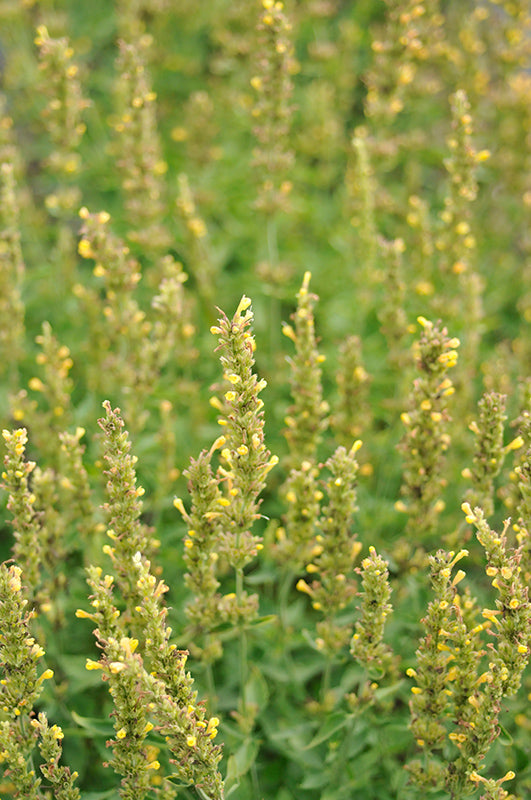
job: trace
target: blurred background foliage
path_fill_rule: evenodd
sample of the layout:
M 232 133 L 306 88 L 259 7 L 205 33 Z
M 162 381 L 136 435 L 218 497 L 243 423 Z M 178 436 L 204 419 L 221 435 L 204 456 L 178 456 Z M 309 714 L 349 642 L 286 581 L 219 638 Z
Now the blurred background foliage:
M 90 533 L 83 550 L 73 528 L 68 530 L 67 589 L 56 597 L 65 620 L 60 624 L 38 619 L 57 685 L 46 693 L 46 713 L 65 728 L 65 760 L 80 772 L 86 799 L 113 795 L 114 777 L 102 768 L 109 728 L 98 676 L 84 670 L 84 657 L 95 651 L 90 631 L 72 616 L 86 595 L 83 565 L 101 560 L 103 479 L 96 421 L 104 398 L 121 407 L 132 436 L 140 483 L 145 487 L 145 521 L 155 526 L 177 640 L 185 628 L 182 544 L 184 525 L 172 506 L 174 494 L 187 498 L 183 469 L 217 437 L 216 410 L 208 402 L 221 375 L 210 328 L 223 308 L 230 317 L 244 292 L 254 303 L 257 372 L 269 382 L 264 394 L 267 447 L 282 459 L 268 480 L 258 529 L 268 543 L 285 508 L 279 489 L 286 479 L 284 421 L 289 405 L 291 341 L 283 335 L 305 273 L 310 270 L 324 391 L 333 420 L 320 441 L 318 457 L 324 461 L 338 444 L 362 438 L 356 529 L 365 549 L 372 544 L 389 561 L 395 611 L 386 634 L 404 669 L 411 663 L 430 591 L 414 549 L 453 546 L 471 535 L 462 527 L 460 506 L 469 485 L 460 472 L 473 464 L 474 438 L 468 427 L 484 390 L 507 394 L 507 418 L 512 425 L 528 401 L 531 308 L 530 169 L 531 101 L 529 3 L 445 0 L 290 0 L 273 41 L 260 3 L 239 0 L 30 1 L 0 0 L 0 160 L 13 166 L 12 204 L 3 194 L 0 231 L 5 253 L 19 233 L 24 269 L 2 278 L 5 298 L 20 292 L 24 311 L 19 334 L 3 338 L 2 427 L 28 426 L 31 459 L 56 469 L 57 432 L 83 426 L 93 505 Z M 288 636 L 270 627 L 252 639 L 253 690 L 258 706 L 259 773 L 263 797 L 411 798 L 402 764 L 415 747 L 408 731 L 408 687 L 399 682 L 350 731 L 345 758 L 353 767 L 336 776 L 334 719 L 314 749 L 305 749 L 321 722 L 306 709 L 323 667 L 321 655 L 309 649 L 303 632 L 316 624 L 310 608 L 293 588 L 288 602 Z M 402 482 L 402 420 L 415 372 L 411 350 L 419 315 L 442 322 L 461 343 L 442 496 L 446 504 L 431 535 L 419 530 L 403 544 L 407 517 L 395 508 Z M 525 691 L 508 705 L 503 733 L 490 755 L 496 771 L 514 768 L 518 775 L 516 797 L 530 791 L 528 677 Z M 156 340 L 153 300 L 165 275 L 188 277 L 173 297 L 176 326 L 168 335 L 169 351 L 141 374 L 148 341 Z M 247 578 L 260 594 L 261 614 L 276 613 L 277 569 L 267 550 Z M 228 718 L 235 706 L 234 653 L 228 644 L 223 662 L 216 663 L 219 710 Z M 497 480 L 492 526 L 500 525 L 514 502 L 511 453 Z M 347 693 L 359 676 L 346 655 L 333 674 L 338 692 Z M 480 554 L 472 542 L 471 580 L 479 597 L 489 596 Z M 99 263 L 98 224 L 128 246 L 115 244 Z M 0 310 L 3 330 L 14 330 L 17 303 L 6 301 Z M 122 282 L 109 286 L 106 258 L 123 270 Z M 229 722 L 222 733 L 229 753 L 239 739 Z M 4 523 L 1 553 L 9 558 L 12 532 Z M 191 665 L 200 693 L 205 689 L 200 664 Z M 69 40 L 47 56 L 47 38 Z M 504 434 L 507 445 L 519 430 L 515 425 Z M 292 659 L 289 676 L 284 672 L 286 651 Z M 245 779 L 236 796 L 249 796 Z M 54 370 L 61 386 L 50 389 Z

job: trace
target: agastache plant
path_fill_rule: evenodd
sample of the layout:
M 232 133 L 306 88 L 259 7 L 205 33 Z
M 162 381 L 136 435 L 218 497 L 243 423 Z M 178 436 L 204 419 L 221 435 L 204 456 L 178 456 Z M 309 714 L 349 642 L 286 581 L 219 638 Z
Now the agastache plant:
M 168 587 L 155 575 L 147 556 L 156 544 L 149 529 L 140 521 L 142 488 L 138 486 L 134 467 L 136 459 L 130 454 L 131 444 L 120 413 L 105 400 L 106 417 L 99 422 L 105 436 L 104 445 L 108 502 L 104 505 L 110 527 L 107 532 L 113 544 L 103 546 L 103 552 L 110 557 L 116 574 L 104 574 L 100 566 L 89 566 L 87 580 L 92 590 L 91 611 L 77 610 L 78 618 L 91 620 L 97 625 L 94 633 L 101 652 L 100 660 L 87 659 L 88 670 L 100 670 L 112 697 L 115 737 L 108 743 L 114 752 L 110 764 L 122 777 L 120 795 L 124 800 L 140 800 L 150 789 L 153 771 L 160 769 L 160 762 L 154 758 L 146 737 L 155 729 L 165 736 L 177 777 L 196 788 L 200 796 L 218 800 L 223 799 L 223 784 L 217 768 L 222 749 L 213 743 L 219 721 L 217 717 L 206 719 L 205 707 L 198 702 L 191 677 L 185 670 L 187 651 L 180 651 L 170 640 L 172 629 L 166 623 L 167 610 L 162 602 Z M 117 607 L 125 603 L 123 614 Z
M 240 645 L 240 675 L 242 696 L 239 717 L 244 727 L 252 726 L 252 715 L 247 714 L 248 708 L 245 688 L 247 676 L 247 627 L 258 616 L 258 597 L 247 593 L 244 587 L 245 569 L 263 547 L 261 538 L 251 532 L 255 521 L 260 518 L 260 494 L 264 488 L 266 475 L 279 460 L 267 450 L 264 440 L 263 402 L 258 396 L 267 383 L 253 373 L 255 341 L 249 329 L 253 317 L 250 298 L 243 296 L 231 320 L 222 311 L 218 324 L 210 329 L 218 338 L 224 383 L 223 401 L 218 398 L 213 402 L 222 412 L 218 420 L 223 432 L 209 451 L 193 461 L 187 473 L 193 502 L 191 512 L 187 512 L 181 499 L 177 498 L 174 503 L 189 526 L 185 541 L 188 585 L 194 589 L 199 599 L 199 607 L 188 611 L 194 625 L 198 625 L 204 634 L 210 634 L 216 611 L 221 619 L 229 622 L 238 629 Z M 234 591 L 217 596 L 216 561 L 222 557 L 234 570 L 235 578 Z M 208 636 L 206 646 L 215 649 L 208 654 L 209 659 L 219 654 L 219 643 Z M 216 449 L 220 449 L 220 462 L 215 474 L 209 463 Z

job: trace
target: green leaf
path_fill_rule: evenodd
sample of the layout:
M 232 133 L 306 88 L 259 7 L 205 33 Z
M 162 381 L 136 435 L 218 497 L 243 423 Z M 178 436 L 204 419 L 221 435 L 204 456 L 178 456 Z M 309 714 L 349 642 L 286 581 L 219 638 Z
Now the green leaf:
M 266 706 L 269 698 L 269 692 L 267 683 L 257 667 L 253 666 L 251 669 L 251 673 L 245 685 L 245 696 L 248 703 L 255 706 L 260 710 Z
M 346 725 L 353 717 L 353 716 L 342 711 L 338 711 L 328 717 L 322 727 L 307 746 L 308 750 L 327 740 Z
M 225 782 L 225 795 L 226 797 L 237 788 L 241 779 L 249 770 L 256 759 L 259 747 L 259 742 L 255 739 L 246 739 L 234 754 L 229 757 Z
M 320 769 L 317 771 L 306 775 L 300 787 L 302 789 L 320 789 L 327 785 L 327 783 L 331 779 L 326 769 Z
M 513 737 L 509 732 L 503 725 L 499 724 L 500 733 L 498 741 L 503 746 L 513 746 Z
M 277 620 L 278 616 L 274 614 L 270 614 L 256 619 L 250 622 L 245 625 L 245 629 L 249 630 L 267 625 L 268 625 Z
M 83 717 L 73 710 L 71 714 L 73 721 L 80 727 L 94 735 L 99 736 L 103 735 L 108 736 L 112 736 L 114 732 L 114 728 L 111 722 L 106 720 L 102 720 L 99 718 L 93 718 Z

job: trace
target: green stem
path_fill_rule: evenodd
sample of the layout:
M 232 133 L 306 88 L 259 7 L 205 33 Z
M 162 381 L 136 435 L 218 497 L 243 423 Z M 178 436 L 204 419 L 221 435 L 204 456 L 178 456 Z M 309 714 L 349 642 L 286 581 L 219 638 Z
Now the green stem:
M 244 716 L 247 708 L 246 690 L 247 676 L 247 633 L 244 626 L 240 621 L 239 626 L 239 638 L 240 660 L 240 680 L 241 692 L 242 712 Z M 236 568 L 236 595 L 239 607 L 240 606 L 243 593 L 243 585 L 244 579 L 243 566 Z
M 273 282 L 270 299 L 270 323 L 269 327 L 270 335 L 270 358 L 279 352 L 281 322 L 280 315 L 280 306 L 279 299 L 276 294 Z M 267 226 L 266 230 L 268 261 L 272 271 L 278 263 L 279 258 L 278 249 L 278 237 L 276 217 L 272 216 L 267 218 Z
M 282 633 L 285 635 L 287 631 L 287 619 L 288 599 L 294 577 L 294 575 L 291 569 L 285 569 L 283 572 L 280 583 L 279 594 L 279 617 Z
M 356 715 L 352 715 L 349 720 L 346 726 L 342 742 L 336 753 L 330 776 L 329 788 L 340 787 L 343 785 L 343 778 L 345 767 L 347 763 L 347 756 L 350 744 L 355 728 Z
M 267 226 L 266 233 L 267 239 L 268 257 L 269 263 L 271 267 L 278 263 L 278 245 L 277 222 L 275 215 L 267 218 Z
M 326 700 L 326 697 L 330 688 L 331 679 L 332 663 L 332 658 L 328 655 L 322 678 L 321 689 L 321 703 L 324 704 Z
M 213 714 L 217 705 L 217 697 L 212 663 L 210 661 L 205 664 L 208 704 L 210 714 Z M 208 635 L 207 640 L 210 638 Z

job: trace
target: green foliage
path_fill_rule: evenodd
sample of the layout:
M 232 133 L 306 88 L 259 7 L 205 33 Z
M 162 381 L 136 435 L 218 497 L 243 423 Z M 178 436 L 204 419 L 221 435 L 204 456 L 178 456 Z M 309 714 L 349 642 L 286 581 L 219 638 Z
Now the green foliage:
M 524 800 L 531 792 L 529 697 L 531 536 L 530 239 L 531 18 L 526 0 L 473 0 L 464 15 L 460 0 L 285 0 L 124 0 L 92 3 L 2 0 L 0 10 L 0 403 L 4 444 L 2 558 L 0 569 L 0 749 L 2 797 L 66 800 L 205 798 L 335 800 L 495 799 Z

